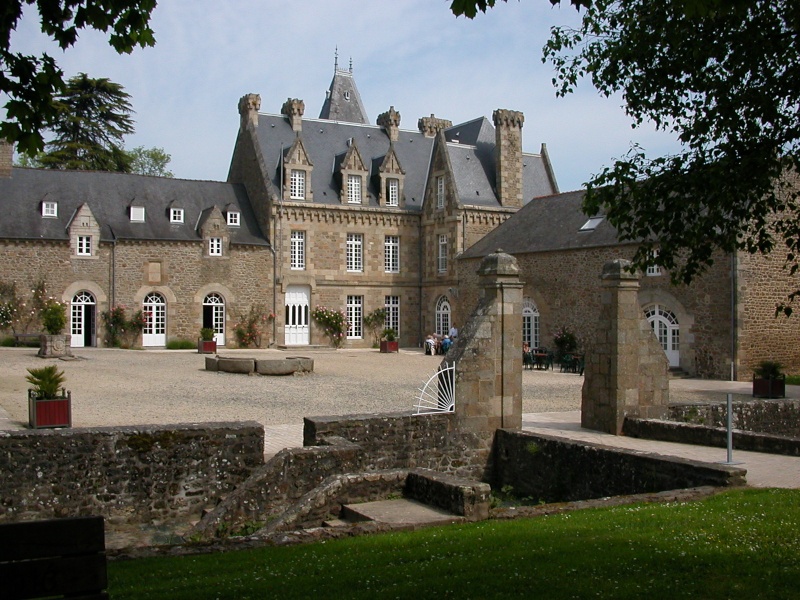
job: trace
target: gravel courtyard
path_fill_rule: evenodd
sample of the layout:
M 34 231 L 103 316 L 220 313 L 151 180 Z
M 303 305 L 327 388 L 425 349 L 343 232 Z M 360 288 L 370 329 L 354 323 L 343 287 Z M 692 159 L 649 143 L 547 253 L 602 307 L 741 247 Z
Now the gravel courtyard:
M 303 416 L 317 416 L 412 411 L 418 391 L 434 373 L 441 357 L 425 356 L 421 350 L 403 349 L 397 354 L 381 354 L 376 350 L 352 349 L 303 352 L 271 350 L 223 350 L 223 355 L 285 358 L 296 354 L 314 358 L 314 374 L 278 377 L 252 376 L 204 371 L 205 356 L 192 351 L 149 350 L 145 351 L 89 348 L 74 349 L 74 360 L 39 359 L 34 348 L 0 348 L 0 423 L 0 427 L 17 428 L 27 424 L 26 369 L 56 363 L 66 374 L 66 385 L 73 395 L 73 427 L 243 420 L 254 420 L 266 426 L 300 423 Z M 523 413 L 572 411 L 580 408 L 583 377 L 574 374 L 535 370 L 523 372 Z M 710 393 L 699 380 L 675 380 L 671 385 L 671 401 L 723 398 L 719 392 Z

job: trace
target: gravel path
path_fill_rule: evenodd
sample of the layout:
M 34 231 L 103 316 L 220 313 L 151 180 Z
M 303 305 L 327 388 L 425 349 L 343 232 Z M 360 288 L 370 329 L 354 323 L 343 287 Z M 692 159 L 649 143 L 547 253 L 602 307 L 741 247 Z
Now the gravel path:
M 193 351 L 150 350 L 146 351 L 88 348 L 74 350 L 75 360 L 40 359 L 32 348 L 0 348 L 0 418 L 0 428 L 18 428 L 27 423 L 26 369 L 56 363 L 64 370 L 73 398 L 73 427 L 219 421 L 254 420 L 267 426 L 300 422 L 303 416 L 318 416 L 407 411 L 412 410 L 418 390 L 434 373 L 441 357 L 427 356 L 417 349 L 402 350 L 397 354 L 381 354 L 376 350 L 353 350 L 298 352 L 271 350 L 223 350 L 223 355 L 283 358 L 302 354 L 315 359 L 314 373 L 282 377 L 251 376 L 204 371 L 205 357 Z M 579 410 L 583 377 L 566 373 L 533 370 L 523 372 L 523 413 Z M 725 397 L 684 381 L 673 388 L 671 401 L 717 399 Z

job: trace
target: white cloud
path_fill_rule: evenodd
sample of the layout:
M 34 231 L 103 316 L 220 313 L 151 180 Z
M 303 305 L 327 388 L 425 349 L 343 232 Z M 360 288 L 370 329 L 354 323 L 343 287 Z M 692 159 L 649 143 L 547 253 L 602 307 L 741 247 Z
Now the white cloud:
M 546 141 L 562 191 L 574 189 L 626 151 L 634 139 L 649 149 L 666 152 L 677 147 L 666 135 L 653 133 L 650 129 L 632 130 L 618 98 L 602 99 L 587 85 L 570 98 L 556 99 L 551 83 L 551 66 L 541 64 L 541 50 L 551 25 L 577 23 L 577 13 L 570 7 L 552 9 L 546 0 L 503 3 L 472 21 L 451 15 L 447 1 L 413 0 L 307 0 L 303 2 L 240 0 L 174 0 L 158 4 L 151 21 L 158 41 L 154 48 L 137 49 L 130 55 L 116 55 L 99 32 L 84 31 L 75 47 L 62 54 L 39 33 L 37 16 L 28 10 L 12 40 L 14 50 L 38 53 L 47 48 L 68 76 L 82 71 L 121 83 L 132 96 L 137 133 L 128 139 L 128 145 L 160 146 L 172 155 L 171 168 L 178 177 L 225 180 L 238 125 L 237 100 L 246 93 L 261 93 L 263 112 L 277 112 L 287 97 L 304 99 L 307 116 L 317 117 L 333 73 L 334 48 L 339 47 L 339 67 L 347 67 L 352 56 L 356 81 L 371 121 L 392 105 L 402 113 L 402 128 L 415 129 L 418 118 L 433 113 L 456 123 L 491 114 L 495 108 L 509 108 L 525 112 L 524 149 L 534 152 Z

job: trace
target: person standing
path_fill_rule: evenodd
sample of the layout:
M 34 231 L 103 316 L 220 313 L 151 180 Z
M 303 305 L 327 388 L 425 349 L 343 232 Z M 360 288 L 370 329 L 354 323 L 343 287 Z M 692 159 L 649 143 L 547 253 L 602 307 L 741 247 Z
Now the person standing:
M 451 341 L 455 342 L 456 339 L 458 335 L 458 329 L 457 329 L 454 324 L 450 329 L 448 333 L 448 335 L 451 340 Z

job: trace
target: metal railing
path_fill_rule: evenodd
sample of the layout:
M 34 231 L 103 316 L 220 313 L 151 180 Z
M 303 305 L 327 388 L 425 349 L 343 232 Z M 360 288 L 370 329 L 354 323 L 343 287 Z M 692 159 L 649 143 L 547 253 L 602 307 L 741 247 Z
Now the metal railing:
M 440 365 L 437 371 L 420 390 L 420 394 L 415 405 L 417 415 L 454 412 L 455 402 L 455 361 L 451 364 Z

